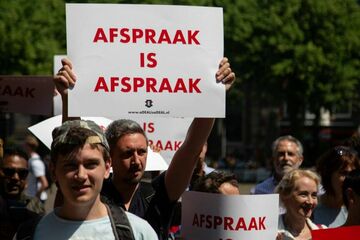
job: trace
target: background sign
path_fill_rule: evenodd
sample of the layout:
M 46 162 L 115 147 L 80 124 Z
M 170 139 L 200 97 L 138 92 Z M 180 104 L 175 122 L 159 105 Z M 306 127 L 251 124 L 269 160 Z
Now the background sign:
M 53 85 L 52 77 L 48 76 L 0 76 L 0 111 L 5 112 L 13 112 L 30 114 L 51 116 L 53 107 L 54 83 Z
M 45 146 L 51 149 L 52 137 L 52 133 L 53 129 L 61 125 L 62 117 L 63 116 L 59 115 L 45 120 L 32 126 L 28 128 Z M 147 158 L 146 171 L 156 171 L 160 170 L 160 171 L 168 169 L 168 165 L 161 155 L 157 152 L 153 152 L 149 147 L 148 149 L 148 154 Z M 113 121 L 103 117 L 83 117 L 80 119 L 93 121 L 97 124 L 105 131 L 106 127 Z

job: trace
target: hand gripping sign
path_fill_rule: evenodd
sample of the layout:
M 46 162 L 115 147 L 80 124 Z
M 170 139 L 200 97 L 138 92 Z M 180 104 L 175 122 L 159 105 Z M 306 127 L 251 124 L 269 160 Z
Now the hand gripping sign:
M 77 77 L 76 85 L 69 93 L 69 116 L 105 116 L 115 118 L 123 118 L 142 117 L 146 115 L 161 117 L 225 117 L 225 86 L 216 82 L 215 75 L 223 55 L 223 17 L 222 8 L 185 6 L 109 4 L 66 4 L 67 42 L 67 54 L 72 61 Z
M 182 220 L 181 231 L 182 237 L 186 240 L 236 240 L 240 239 L 253 240 L 275 239 L 277 234 L 279 205 L 278 204 L 278 194 L 256 195 L 225 195 L 219 194 L 188 191 L 183 194 L 182 199 Z

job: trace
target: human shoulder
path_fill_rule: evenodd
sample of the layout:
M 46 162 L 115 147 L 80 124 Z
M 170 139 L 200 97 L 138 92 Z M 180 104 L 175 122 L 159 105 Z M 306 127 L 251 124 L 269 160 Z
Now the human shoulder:
M 153 240 L 151 239 L 157 240 L 158 238 L 156 233 L 149 223 L 143 219 L 129 212 L 126 212 L 126 214 L 128 218 L 132 229 L 134 234 L 135 239 L 140 240 L 144 239 L 149 240 Z
M 254 194 L 269 194 L 273 193 L 277 184 L 273 176 L 270 177 L 266 179 L 262 182 L 256 185 L 253 191 Z

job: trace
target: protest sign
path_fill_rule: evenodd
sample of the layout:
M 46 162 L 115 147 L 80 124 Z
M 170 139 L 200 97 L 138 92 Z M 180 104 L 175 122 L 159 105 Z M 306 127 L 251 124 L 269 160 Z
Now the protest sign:
M 312 240 L 339 240 L 343 239 L 350 240 L 358 240 L 360 237 L 360 226 L 348 226 L 346 227 L 330 228 L 326 229 L 312 230 L 311 232 L 312 236 Z
M 28 128 L 45 146 L 51 149 L 52 137 L 52 133 L 53 129 L 61 125 L 62 117 L 63 116 L 59 115 L 54 117 L 47 119 Z M 157 152 L 153 152 L 149 147 L 148 150 L 147 163 L 145 171 L 160 171 L 168 169 L 168 165 L 161 155 Z M 97 124 L 105 131 L 106 128 L 113 120 L 102 117 L 81 117 L 81 119 L 94 121 Z
M 277 194 L 257 195 L 228 195 L 188 191 L 183 194 L 182 199 L 182 220 L 181 231 L 182 237 L 186 240 L 233 240 L 244 239 L 249 240 L 276 239 L 278 223 L 278 215 L 279 211 Z
M 163 157 L 169 165 L 174 155 L 179 148 L 182 144 L 185 139 L 187 131 L 193 119 L 191 118 L 131 118 L 140 124 L 144 130 L 148 138 L 150 144 L 152 144 L 160 149 L 162 157 Z
M 54 85 L 51 77 L 43 76 L 0 76 L 0 111 L 5 112 L 10 112 L 23 113 L 37 115 L 43 115 L 48 116 L 52 115 L 52 108 L 53 110 L 52 102 L 54 91 Z
M 223 54 L 223 17 L 222 8 L 208 7 L 151 5 L 107 4 L 66 4 L 67 44 L 67 52 L 77 75 L 77 82 L 75 87 L 69 91 L 69 116 L 105 116 L 113 118 L 141 116 L 180 117 L 225 117 L 225 88 L 215 80 L 215 74 Z

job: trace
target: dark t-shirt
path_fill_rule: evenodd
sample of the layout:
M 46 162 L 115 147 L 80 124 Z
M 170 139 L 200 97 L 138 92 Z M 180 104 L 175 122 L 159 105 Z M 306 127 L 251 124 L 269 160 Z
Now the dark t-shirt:
M 152 183 L 140 182 L 140 185 L 137 189 L 130 204 L 128 211 L 148 221 L 148 222 L 153 228 L 157 234 L 160 240 L 163 240 L 167 239 L 170 226 L 176 201 L 172 202 L 170 201 L 166 190 L 164 177 L 164 173 L 163 173 L 152 181 Z M 101 194 L 116 205 L 121 207 L 125 209 L 123 201 L 120 195 L 117 191 L 111 180 L 106 180 L 108 181 L 104 181 L 103 188 Z
M 8 240 L 12 239 L 16 232 L 19 226 L 24 222 L 28 220 L 36 218 L 40 215 L 44 213 L 44 210 L 39 201 L 35 198 L 28 197 L 24 195 L 21 196 L 20 199 L 14 200 L 4 199 L 0 194 L 0 240 Z

